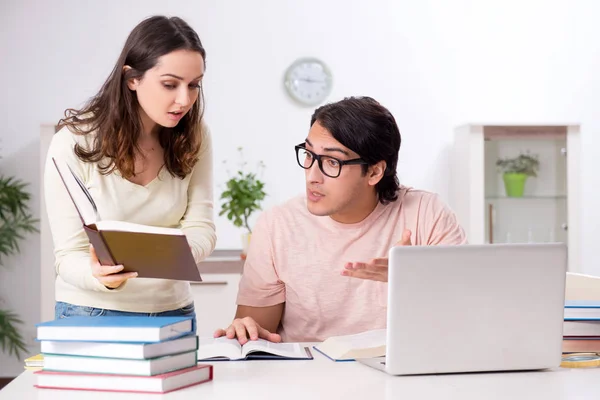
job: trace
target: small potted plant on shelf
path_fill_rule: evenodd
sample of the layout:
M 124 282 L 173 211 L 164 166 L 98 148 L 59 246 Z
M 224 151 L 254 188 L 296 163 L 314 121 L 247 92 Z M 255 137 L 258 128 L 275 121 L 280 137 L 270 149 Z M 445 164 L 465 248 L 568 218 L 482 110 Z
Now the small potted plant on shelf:
M 220 199 L 223 200 L 219 216 L 225 215 L 236 227 L 244 228 L 245 232 L 242 235 L 242 249 L 241 258 L 245 259 L 250 241 L 251 237 L 252 231 L 249 221 L 250 216 L 256 211 L 261 209 L 261 201 L 265 198 L 264 183 L 259 179 L 258 174 L 264 168 L 264 164 L 260 161 L 258 167 L 259 171 L 255 172 L 248 172 L 244 171 L 246 164 L 243 157 L 243 150 L 240 146 L 238 150 L 240 157 L 239 169 L 226 183 L 226 190 L 221 193 Z
M 533 155 L 528 153 L 522 153 L 518 156 L 513 158 L 503 158 L 497 160 L 496 165 L 503 174 L 503 179 L 507 197 L 522 197 L 524 192 L 524 188 L 528 177 L 537 177 L 537 173 L 539 168 L 539 161 L 537 155 Z

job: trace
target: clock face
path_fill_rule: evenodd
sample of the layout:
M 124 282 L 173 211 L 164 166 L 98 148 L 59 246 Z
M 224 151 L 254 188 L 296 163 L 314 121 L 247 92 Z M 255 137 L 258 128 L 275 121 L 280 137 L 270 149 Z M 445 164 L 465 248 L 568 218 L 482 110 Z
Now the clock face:
M 305 105 L 315 105 L 320 103 L 330 94 L 332 86 L 332 76 L 330 71 L 326 65 L 320 60 L 312 58 L 306 58 L 295 61 L 287 70 L 285 76 L 285 85 L 288 92 L 292 98 Z

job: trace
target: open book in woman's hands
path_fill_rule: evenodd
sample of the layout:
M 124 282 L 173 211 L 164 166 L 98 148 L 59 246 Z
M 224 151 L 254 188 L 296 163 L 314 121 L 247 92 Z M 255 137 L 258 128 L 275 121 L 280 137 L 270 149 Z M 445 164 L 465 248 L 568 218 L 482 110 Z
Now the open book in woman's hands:
M 137 272 L 139 278 L 155 278 L 191 281 L 202 281 L 201 277 L 186 237 L 183 231 L 179 228 L 157 227 L 122 221 L 103 220 L 99 215 L 97 206 L 86 186 L 65 161 L 53 159 L 54 164 L 77 211 L 82 222 L 83 228 L 93 246 L 99 261 L 101 265 L 123 265 L 124 269 L 119 272 Z
M 309 348 L 297 343 L 275 343 L 266 341 L 262 339 L 249 341 L 241 346 L 237 339 L 229 339 L 225 337 L 219 338 L 200 338 L 198 349 L 198 360 L 204 361 L 229 360 L 227 361 L 240 360 L 263 359 L 287 359 L 312 360 L 313 358 Z

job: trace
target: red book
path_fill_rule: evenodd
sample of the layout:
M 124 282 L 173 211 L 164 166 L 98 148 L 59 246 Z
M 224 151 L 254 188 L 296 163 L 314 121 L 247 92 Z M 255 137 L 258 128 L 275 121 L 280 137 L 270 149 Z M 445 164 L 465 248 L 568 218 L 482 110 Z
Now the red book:
M 213 380 L 213 365 L 199 364 L 193 367 L 182 369 L 159 375 L 149 376 L 102 374 L 95 374 L 68 372 L 48 371 L 43 370 L 34 372 L 37 382 L 34 386 L 41 389 L 84 390 L 118 392 L 157 393 L 162 394 L 207 382 Z
M 564 337 L 563 340 L 562 352 L 564 353 L 585 352 L 600 353 L 600 337 Z

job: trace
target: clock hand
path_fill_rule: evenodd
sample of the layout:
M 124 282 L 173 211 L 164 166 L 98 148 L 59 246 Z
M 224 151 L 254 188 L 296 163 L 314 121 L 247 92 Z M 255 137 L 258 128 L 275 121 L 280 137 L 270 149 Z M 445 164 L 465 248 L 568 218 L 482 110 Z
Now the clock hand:
M 325 83 L 325 81 L 321 80 L 316 80 L 308 78 L 299 78 L 295 80 L 311 83 Z

